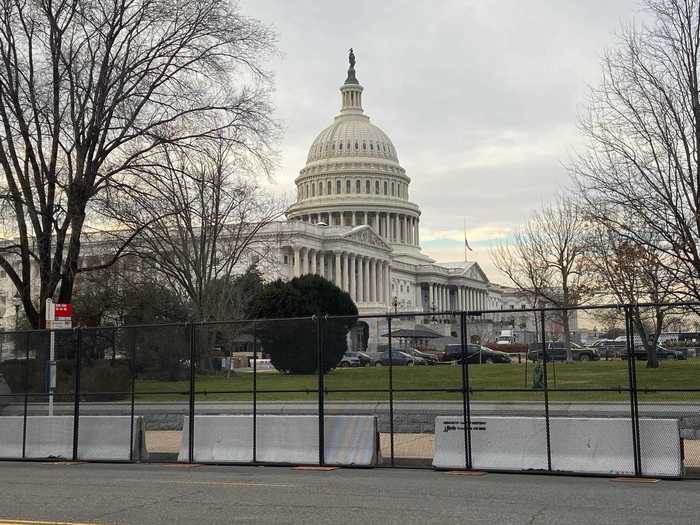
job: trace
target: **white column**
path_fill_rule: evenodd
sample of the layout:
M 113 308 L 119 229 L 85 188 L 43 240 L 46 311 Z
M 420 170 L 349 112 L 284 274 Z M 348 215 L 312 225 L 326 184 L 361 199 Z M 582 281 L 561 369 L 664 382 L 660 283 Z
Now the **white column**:
M 334 278 L 334 282 L 338 287 L 342 287 L 341 272 L 341 255 L 339 252 L 335 252 L 335 265 L 334 272 L 335 276 Z
M 377 304 L 381 302 L 380 293 L 380 285 L 379 287 L 380 278 L 379 274 L 381 269 L 381 262 L 378 258 L 374 260 L 374 265 L 373 284 L 372 284 L 374 291 L 374 300 Z
M 348 257 L 349 261 L 349 292 L 353 300 L 357 301 L 356 285 L 355 272 L 355 255 L 351 253 Z
M 317 251 L 313 250 L 311 254 L 311 266 L 310 273 L 315 275 L 316 273 L 317 275 Z
M 300 251 L 299 247 L 295 246 L 293 248 L 293 277 L 298 277 L 300 274 L 301 269 L 300 268 Z
M 342 287 L 344 291 L 349 292 L 350 288 L 349 287 L 349 271 L 348 264 L 349 258 L 348 254 L 344 252 L 342 255 L 342 280 L 343 284 Z
M 419 219 L 417 219 L 416 222 L 416 245 L 420 245 L 419 225 Z
M 368 257 L 367 266 L 367 272 L 368 288 L 366 292 L 367 296 L 367 302 L 374 302 L 374 295 L 372 287 L 373 277 L 373 259 Z
M 429 303 L 427 308 L 432 309 L 434 302 L 434 284 L 430 283 L 428 285 L 428 301 Z
M 356 226 L 357 224 L 356 217 L 356 213 L 354 210 L 352 213 L 352 226 Z
M 389 261 L 384 262 L 384 272 L 382 276 L 383 282 L 383 288 L 382 292 L 384 293 L 384 304 L 388 309 L 391 296 L 391 289 L 390 291 L 391 283 L 391 270 L 389 266 Z
M 456 303 L 455 310 L 462 310 L 462 305 L 461 307 L 462 299 L 462 290 L 460 285 L 456 289 Z
M 309 270 L 309 251 L 308 247 L 303 249 L 302 266 L 302 274 L 306 274 L 310 273 Z
M 370 291 L 370 261 L 368 257 L 364 257 L 363 260 L 363 291 L 365 302 L 371 302 Z
M 364 285 L 363 287 L 364 279 L 364 263 L 363 265 L 364 258 L 361 256 L 357 256 L 357 292 L 358 302 L 362 303 L 365 301 L 364 294 Z
M 392 298 L 392 291 L 391 287 L 392 275 L 391 268 L 389 264 L 387 264 L 386 284 L 386 288 L 387 292 L 386 298 L 387 308 L 391 302 Z
M 373 258 L 371 261 L 370 290 L 371 288 L 371 301 L 378 304 L 377 283 L 377 266 L 378 260 Z
M 385 296 L 385 287 L 384 283 L 385 283 L 384 275 L 386 262 L 381 260 L 379 264 L 378 279 L 378 289 L 379 297 L 378 301 L 381 305 L 386 303 Z

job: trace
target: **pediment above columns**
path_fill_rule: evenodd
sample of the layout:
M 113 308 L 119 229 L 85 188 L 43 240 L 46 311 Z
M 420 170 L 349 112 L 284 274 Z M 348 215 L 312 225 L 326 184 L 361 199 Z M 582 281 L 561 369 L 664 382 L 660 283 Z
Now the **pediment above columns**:
M 361 225 L 354 228 L 348 232 L 343 234 L 342 236 L 345 240 L 358 242 L 376 248 L 380 248 L 391 252 L 391 246 L 387 243 L 375 232 L 373 228 L 368 225 Z

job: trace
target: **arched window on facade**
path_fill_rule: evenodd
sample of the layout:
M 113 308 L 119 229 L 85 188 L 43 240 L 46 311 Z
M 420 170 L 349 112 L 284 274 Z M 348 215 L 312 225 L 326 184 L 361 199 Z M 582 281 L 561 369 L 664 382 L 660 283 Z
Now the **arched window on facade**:
M 323 194 L 323 182 L 319 182 L 318 188 L 319 196 L 322 196 Z
M 315 183 L 312 183 L 311 186 L 311 196 L 314 197 L 315 197 Z
M 351 193 L 351 182 L 350 180 L 346 180 L 346 193 Z
M 367 180 L 365 186 L 366 193 L 369 194 L 371 193 L 371 184 L 369 180 Z
M 384 185 L 383 190 L 384 195 L 387 195 L 388 193 L 388 185 L 387 181 L 384 181 Z
M 336 194 L 340 194 L 341 192 L 341 182 L 340 180 L 336 180 Z
M 395 196 L 395 184 L 393 181 L 391 184 L 391 196 Z
M 356 180 L 356 184 L 355 193 L 359 194 L 360 192 L 361 194 L 361 182 L 360 180 Z
M 332 184 L 330 180 L 327 183 L 327 194 L 330 195 L 332 194 Z
M 379 181 L 375 181 L 375 193 L 378 195 L 380 192 L 380 185 Z

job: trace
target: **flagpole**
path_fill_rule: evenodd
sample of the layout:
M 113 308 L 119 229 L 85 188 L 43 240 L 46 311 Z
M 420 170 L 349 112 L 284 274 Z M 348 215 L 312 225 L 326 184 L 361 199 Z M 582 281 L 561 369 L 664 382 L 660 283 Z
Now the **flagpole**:
M 467 218 L 463 217 L 463 230 L 465 243 L 464 244 L 464 259 L 465 265 L 468 261 L 467 248 L 466 225 L 466 219 Z

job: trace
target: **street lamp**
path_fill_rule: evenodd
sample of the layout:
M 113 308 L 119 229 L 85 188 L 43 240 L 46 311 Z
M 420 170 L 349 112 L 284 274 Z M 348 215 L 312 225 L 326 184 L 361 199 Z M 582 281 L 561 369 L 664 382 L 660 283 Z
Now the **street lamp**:
M 398 300 L 396 296 L 394 296 L 392 302 L 392 306 L 393 304 L 395 314 L 399 313 L 398 312 Z
M 22 300 L 18 292 L 13 296 L 12 301 L 12 303 L 15 309 L 15 330 L 19 329 L 19 309 L 22 303 Z

